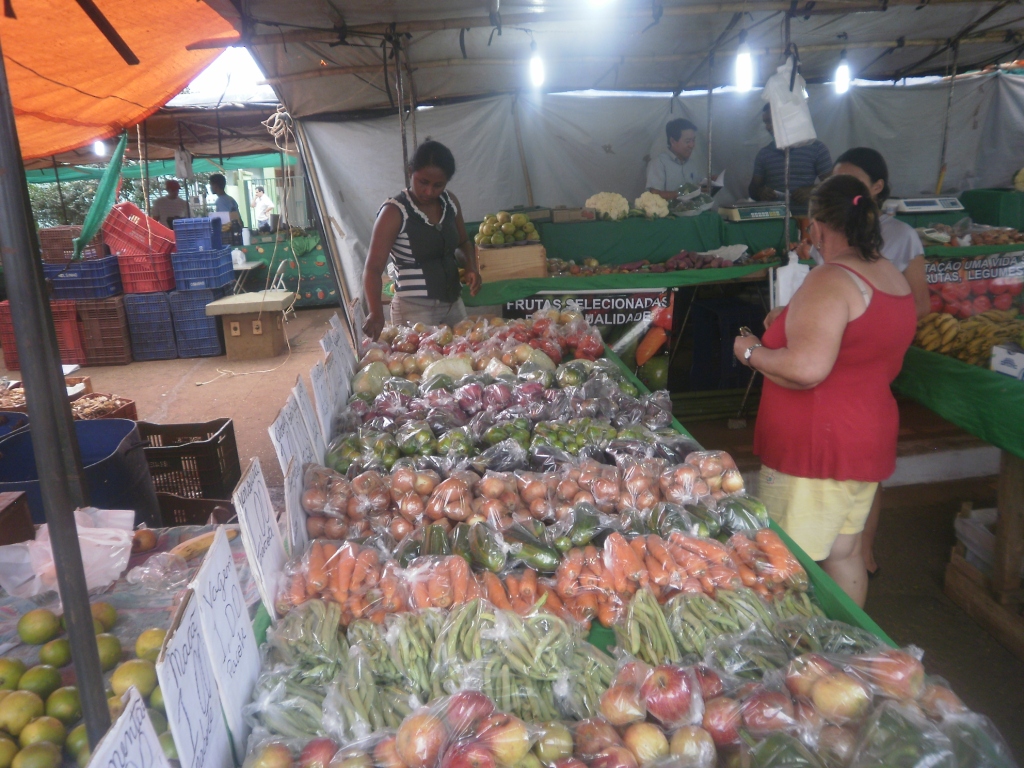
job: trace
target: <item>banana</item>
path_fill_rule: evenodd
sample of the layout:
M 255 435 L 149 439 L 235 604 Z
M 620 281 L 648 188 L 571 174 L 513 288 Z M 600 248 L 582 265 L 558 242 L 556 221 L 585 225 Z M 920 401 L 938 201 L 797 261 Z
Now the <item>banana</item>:
M 941 337 L 942 344 L 947 344 L 952 342 L 959 332 L 959 326 L 955 324 L 951 326 L 944 327 Z
M 203 554 L 212 546 L 216 531 L 212 531 L 193 538 L 183 542 L 171 549 L 170 553 L 181 557 L 187 561 L 199 556 Z M 228 540 L 232 540 L 238 536 L 238 532 L 237 528 L 227 528 L 226 532 Z

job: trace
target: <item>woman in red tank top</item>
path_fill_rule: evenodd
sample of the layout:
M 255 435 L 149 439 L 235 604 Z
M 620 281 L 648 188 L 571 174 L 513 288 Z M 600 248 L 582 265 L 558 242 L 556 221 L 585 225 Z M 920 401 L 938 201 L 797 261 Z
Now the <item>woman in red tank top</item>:
M 759 493 L 774 518 L 837 582 L 861 606 L 866 596 L 867 578 L 860 547 L 861 534 L 877 485 L 894 471 L 899 414 L 890 387 L 916 331 L 916 312 L 911 288 L 899 270 L 880 256 L 879 212 L 864 184 L 851 176 L 834 176 L 815 189 L 810 202 L 811 236 L 826 264 L 812 271 L 787 307 L 767 329 L 763 339 L 738 336 L 733 347 L 737 358 L 764 374 L 765 382 L 755 430 L 755 451 L 763 461 Z

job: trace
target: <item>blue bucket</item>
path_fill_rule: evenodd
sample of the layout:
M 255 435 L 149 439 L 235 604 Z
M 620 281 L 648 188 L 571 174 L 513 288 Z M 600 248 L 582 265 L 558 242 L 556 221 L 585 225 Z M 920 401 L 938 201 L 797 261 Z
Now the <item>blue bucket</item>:
M 150 527 L 161 527 L 161 520 L 159 504 L 143 449 L 145 445 L 134 421 L 123 419 L 76 420 L 75 425 L 84 471 L 87 497 L 93 506 L 104 509 L 134 509 L 136 525 L 143 523 Z M 34 523 L 45 523 L 45 518 L 30 430 L 23 430 L 0 439 L 0 492 L 25 491 Z
M 0 438 L 5 437 L 14 432 L 19 430 L 28 425 L 28 417 L 25 413 L 13 411 L 0 411 Z

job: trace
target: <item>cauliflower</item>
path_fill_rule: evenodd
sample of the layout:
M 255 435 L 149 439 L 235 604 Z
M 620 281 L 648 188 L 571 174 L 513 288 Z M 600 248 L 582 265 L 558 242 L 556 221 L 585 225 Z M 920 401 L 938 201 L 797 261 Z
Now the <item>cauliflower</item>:
M 588 198 L 585 203 L 585 207 L 593 209 L 597 211 L 601 218 L 612 220 L 621 220 L 627 217 L 629 210 L 628 200 L 618 193 L 602 192 Z
M 660 196 L 650 191 L 645 191 L 640 197 L 635 200 L 634 206 L 639 209 L 642 209 L 648 218 L 663 218 L 669 216 L 669 209 L 668 202 Z

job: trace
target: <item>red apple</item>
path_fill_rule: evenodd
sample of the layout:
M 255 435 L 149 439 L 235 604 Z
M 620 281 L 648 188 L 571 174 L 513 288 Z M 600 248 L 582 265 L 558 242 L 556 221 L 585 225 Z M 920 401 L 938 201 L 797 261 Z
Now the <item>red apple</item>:
M 450 731 L 456 737 L 473 733 L 481 722 L 492 715 L 495 708 L 493 702 L 484 694 L 478 691 L 464 690 L 456 693 L 449 699 L 445 717 Z
M 783 730 L 794 725 L 794 710 L 792 701 L 787 693 L 768 690 L 760 690 L 742 702 L 742 718 L 745 725 L 754 733 L 767 733 L 772 731 Z
M 472 742 L 470 743 L 458 744 L 448 749 L 441 762 L 441 768 L 495 768 L 495 758 L 487 747 L 480 742 Z
M 673 735 L 670 744 L 670 753 L 676 764 L 682 768 L 713 768 L 717 757 L 714 740 L 709 732 L 698 726 L 684 726 L 676 731 Z
M 589 763 L 589 768 L 638 768 L 638 765 L 633 755 L 627 748 L 619 746 L 610 746 L 594 757 Z
M 930 718 L 941 719 L 946 715 L 966 712 L 967 708 L 955 693 L 945 686 L 933 683 L 926 685 L 918 701 L 922 709 Z
M 640 688 L 640 696 L 646 706 L 647 712 L 666 726 L 690 723 L 692 704 L 691 679 L 687 671 L 682 668 L 669 665 L 661 665 L 654 669 Z
M 628 727 L 623 735 L 623 739 L 627 748 L 633 755 L 638 763 L 642 768 L 663 758 L 669 754 L 669 743 L 661 728 L 651 723 L 634 723 Z
M 575 728 L 575 752 L 586 761 L 609 746 L 622 746 L 622 740 L 614 728 L 606 721 L 596 718 L 592 718 L 578 723 Z
M 534 748 L 535 753 L 542 763 L 549 765 L 572 755 L 573 751 L 573 738 L 571 733 L 565 725 L 555 722 L 543 724 L 541 734 Z
M 706 702 L 703 720 L 703 726 L 710 734 L 718 747 L 734 744 L 739 740 L 738 730 L 742 721 L 740 701 L 727 697 L 721 696 Z
M 852 720 L 858 719 L 866 713 L 871 703 L 872 697 L 867 688 L 853 677 L 843 672 L 836 672 L 820 677 L 811 688 L 811 700 L 823 717 L 831 723 L 842 725 Z
M 855 735 L 846 729 L 832 725 L 826 725 L 821 731 L 818 738 L 817 751 L 829 764 L 847 765 L 853 753 L 856 742 Z
M 814 705 L 803 699 L 796 699 L 794 707 L 794 717 L 802 732 L 811 734 L 819 732 L 825 723 L 824 718 Z
M 600 712 L 612 725 L 621 726 L 644 719 L 646 712 L 638 688 L 627 684 L 617 684 L 608 688 L 600 699 Z
M 917 699 L 922 693 L 924 686 L 924 668 L 920 661 L 909 653 L 896 649 L 889 649 L 878 653 L 869 660 L 867 673 L 884 694 L 902 700 Z
M 376 768 L 405 768 L 405 764 L 397 750 L 397 739 L 393 736 L 389 736 L 377 744 L 373 752 L 373 761 Z
M 444 724 L 429 708 L 422 707 L 405 718 L 396 735 L 396 752 L 407 768 L 432 768 L 436 765 L 447 736 Z
M 277 742 L 271 742 L 260 749 L 259 753 L 251 764 L 252 768 L 292 768 L 294 764 L 290 750 L 283 743 Z
M 530 751 L 531 741 L 529 733 L 524 723 L 516 717 L 505 714 L 495 714 L 483 721 L 480 726 L 478 733 L 480 740 L 491 750 L 498 765 L 510 768 L 520 761 Z
M 338 751 L 338 745 L 332 740 L 328 738 L 318 738 L 309 742 L 301 752 L 298 763 L 301 768 L 327 768 Z
M 835 671 L 835 667 L 820 655 L 816 654 L 805 654 L 795 659 L 790 663 L 786 677 L 786 686 L 794 696 L 799 696 L 809 699 L 811 688 L 816 680 L 824 675 Z
M 703 700 L 706 701 L 722 695 L 724 691 L 724 686 L 721 678 L 717 672 L 710 668 L 703 665 L 698 665 L 694 669 L 700 688 Z

